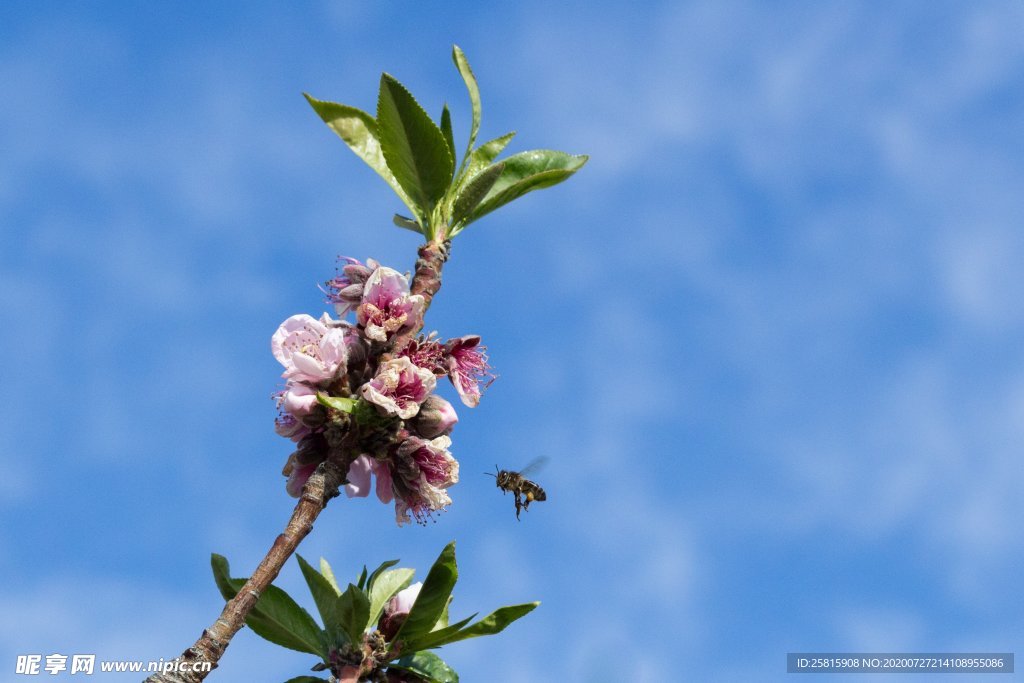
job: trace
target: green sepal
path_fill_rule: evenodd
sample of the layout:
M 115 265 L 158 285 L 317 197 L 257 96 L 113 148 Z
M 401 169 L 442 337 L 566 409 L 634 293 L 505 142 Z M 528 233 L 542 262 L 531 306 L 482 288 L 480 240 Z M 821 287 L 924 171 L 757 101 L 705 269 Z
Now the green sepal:
M 386 72 L 381 77 L 377 111 L 377 124 L 381 150 L 388 167 L 402 188 L 417 207 L 421 222 L 427 230 L 428 239 L 432 237 L 432 227 L 423 222 L 431 215 L 436 204 L 444 195 L 453 177 L 454 161 L 443 133 L 404 86 Z
M 387 182 L 407 207 L 416 215 L 418 209 L 389 168 L 383 155 L 377 129 L 377 123 L 371 115 L 356 108 L 343 104 L 318 100 L 305 93 L 305 98 L 320 117 L 348 146 L 356 154 Z
M 470 223 L 506 204 L 534 190 L 550 187 L 563 181 L 572 175 L 588 161 L 587 155 L 574 155 L 548 150 L 534 150 L 517 154 L 503 160 L 504 171 L 491 188 L 487 195 L 472 213 L 466 223 Z
M 246 624 L 258 635 L 269 641 L 287 648 L 327 658 L 327 645 L 324 633 L 309 614 L 281 589 L 271 585 L 266 588 L 246 620 Z M 224 556 L 214 553 L 211 557 L 211 565 L 217 587 L 226 601 L 232 600 L 248 579 L 231 578 L 228 560 Z
M 415 572 L 413 569 L 400 568 L 383 571 L 378 575 L 376 571 L 369 581 L 368 593 L 369 597 L 369 624 L 376 624 L 384 608 L 390 599 L 397 593 L 410 585 Z
M 354 585 L 350 583 L 347 588 L 337 599 L 337 609 L 340 630 L 348 637 L 350 642 L 354 644 L 360 644 L 369 620 L 369 602 L 365 593 Z
M 458 683 L 459 679 L 458 674 L 445 662 L 437 655 L 431 652 L 420 651 L 403 657 L 389 664 L 389 668 L 399 669 L 410 672 L 425 679 L 430 683 Z
M 358 399 L 354 398 L 340 397 L 332 396 L 318 392 L 317 395 L 317 402 L 321 405 L 345 413 L 353 413 L 358 402 Z
M 395 635 L 394 640 L 402 639 L 411 641 L 422 635 L 430 632 L 441 616 L 447 604 L 457 580 L 458 574 L 455 556 L 455 543 L 453 540 L 444 548 L 431 568 L 413 605 L 406 620 Z
M 311 593 L 328 635 L 333 639 L 340 629 L 340 622 L 338 612 L 338 594 L 328 579 L 315 570 L 301 555 L 296 554 L 297 560 Z

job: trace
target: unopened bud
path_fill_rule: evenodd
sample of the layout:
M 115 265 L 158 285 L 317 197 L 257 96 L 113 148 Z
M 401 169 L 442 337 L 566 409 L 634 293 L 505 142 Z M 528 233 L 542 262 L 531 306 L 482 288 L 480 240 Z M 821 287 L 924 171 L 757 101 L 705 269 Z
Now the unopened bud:
M 308 435 L 300 441 L 295 452 L 296 463 L 300 465 L 311 464 L 317 464 L 325 459 L 327 455 L 328 444 L 323 434 L 317 433 Z
M 417 598 L 422 587 L 422 582 L 417 582 L 397 593 L 387 604 L 378 623 L 378 629 L 387 641 L 391 641 L 398 632 L 408 617 L 410 611 Z
M 430 439 L 450 433 L 458 421 L 457 413 L 449 402 L 439 396 L 431 394 L 422 405 L 419 412 L 412 420 L 413 426 L 417 433 L 426 439 Z

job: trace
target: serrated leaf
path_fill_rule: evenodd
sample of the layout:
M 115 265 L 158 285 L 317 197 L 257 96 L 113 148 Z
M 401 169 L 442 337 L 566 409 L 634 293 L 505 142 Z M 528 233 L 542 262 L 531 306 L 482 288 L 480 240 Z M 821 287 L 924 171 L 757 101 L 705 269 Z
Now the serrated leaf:
M 480 126 L 482 110 L 479 88 L 474 74 L 461 48 L 453 46 L 452 58 L 467 87 L 471 104 L 472 112 L 470 135 L 463 162 L 464 166 L 473 148 Z
M 369 608 L 369 602 L 365 593 L 354 585 L 350 583 L 344 593 L 338 597 L 337 610 L 340 628 L 348 637 L 350 641 L 355 644 L 360 643 L 364 632 L 368 624 Z
M 446 104 L 444 104 L 440 121 L 440 128 L 447 144 L 454 163 L 456 155 L 453 131 L 450 112 Z
M 388 668 L 393 668 L 411 672 L 425 679 L 431 683 L 458 683 L 459 678 L 457 673 L 435 653 L 421 651 L 401 658 L 390 664 Z
M 472 213 L 467 224 L 534 190 L 550 187 L 563 181 L 572 175 L 585 164 L 588 158 L 586 155 L 571 155 L 561 152 L 546 150 L 534 150 L 517 154 L 503 160 L 504 170 L 487 195 Z
M 320 572 L 329 583 L 334 590 L 336 595 L 340 595 L 341 590 L 331 567 L 324 557 L 320 557 Z
M 394 639 L 412 640 L 431 631 L 443 612 L 457 580 L 458 575 L 455 554 L 455 543 L 453 540 L 444 548 L 431 568 L 405 622 L 401 626 Z
M 423 232 L 422 228 L 419 223 L 412 219 L 406 217 L 396 213 L 393 218 L 393 223 L 398 227 L 422 234 Z
M 504 169 L 504 164 L 500 162 L 484 169 L 466 183 L 455 200 L 450 224 L 454 227 L 454 233 L 458 232 L 459 225 L 469 217 L 492 188 L 501 175 Z
M 349 148 L 383 178 L 405 204 L 415 215 L 417 208 L 389 168 L 383 155 L 377 132 L 377 123 L 373 117 L 359 109 L 338 103 L 318 100 L 305 93 L 305 98 L 324 122 L 347 144 Z
M 358 403 L 358 399 L 343 397 L 332 396 L 317 392 L 317 402 L 321 405 L 345 413 L 352 413 Z
M 323 632 L 309 614 L 281 589 L 271 584 L 262 594 L 246 620 L 247 625 L 258 635 L 269 641 L 287 648 L 327 658 L 327 650 Z M 245 584 L 248 579 L 230 578 L 228 560 L 221 555 L 211 554 L 211 563 L 216 583 L 226 601 L 232 599 Z
M 382 152 L 388 167 L 405 192 L 418 208 L 421 217 L 430 215 L 438 200 L 445 194 L 454 173 L 454 162 L 443 134 L 405 87 L 386 72 L 381 77 L 377 111 L 378 133 Z
M 296 554 L 296 557 L 313 598 L 324 625 L 325 629 L 332 638 L 338 631 L 340 627 L 338 611 L 338 594 L 328 580 L 307 563 L 301 555 Z
M 398 562 L 395 560 L 390 563 L 386 563 L 371 575 L 369 582 L 369 624 L 375 624 L 388 601 L 398 592 L 409 586 L 415 573 L 413 569 L 403 568 L 381 571 L 385 567 Z
M 470 178 L 484 168 L 491 164 L 514 137 L 517 134 L 513 131 L 502 136 L 489 141 L 483 144 L 472 152 L 469 156 L 469 162 L 465 172 L 465 177 Z

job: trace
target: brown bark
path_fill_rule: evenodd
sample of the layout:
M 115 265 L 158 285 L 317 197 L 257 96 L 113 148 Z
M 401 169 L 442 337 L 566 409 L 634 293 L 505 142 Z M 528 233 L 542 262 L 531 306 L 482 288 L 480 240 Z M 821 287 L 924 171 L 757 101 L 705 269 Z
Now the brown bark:
M 302 494 L 283 533 L 278 536 L 268 552 L 241 590 L 225 606 L 220 616 L 209 628 L 205 629 L 199 639 L 175 660 L 191 669 L 194 664 L 208 662 L 215 668 L 234 635 L 241 629 L 247 616 L 255 606 L 261 594 L 276 578 L 285 563 L 312 529 L 314 522 L 332 497 L 337 496 L 348 469 L 348 463 L 330 459 L 321 465 L 305 484 Z M 450 241 L 439 243 L 428 243 L 420 247 L 411 289 L 412 293 L 423 295 L 425 300 L 424 313 L 441 286 L 441 272 L 449 253 Z M 144 683 L 200 683 L 210 672 L 190 670 L 156 674 L 145 679 Z M 401 348 L 418 333 L 418 328 L 394 339 L 394 348 Z

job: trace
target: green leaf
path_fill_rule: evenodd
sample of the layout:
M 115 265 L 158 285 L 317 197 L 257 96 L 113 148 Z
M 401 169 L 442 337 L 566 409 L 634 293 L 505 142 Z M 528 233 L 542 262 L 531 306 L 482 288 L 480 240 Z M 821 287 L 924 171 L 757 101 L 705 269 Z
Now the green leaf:
M 340 628 L 348 637 L 353 644 L 359 644 L 368 624 L 369 608 L 369 602 L 365 593 L 354 585 L 350 584 L 338 599 L 337 609 Z
M 420 217 L 429 216 L 437 202 L 445 193 L 453 177 L 454 163 L 443 134 L 404 86 L 386 72 L 381 77 L 377 111 L 378 133 L 383 156 L 399 184 L 418 208 Z
M 408 640 L 405 644 L 406 651 L 415 651 L 439 647 L 466 639 L 499 633 L 510 624 L 527 614 L 538 606 L 538 602 L 502 607 L 468 627 L 464 628 L 476 615 L 472 616 L 453 625 L 424 635 L 418 638 Z
M 588 158 L 586 155 L 571 155 L 561 152 L 546 150 L 535 150 L 516 154 L 504 160 L 504 170 L 487 195 L 471 215 L 467 223 L 472 222 L 523 195 L 534 190 L 550 187 L 563 181 L 572 175 L 585 164 Z
M 378 577 L 386 570 L 398 564 L 399 560 L 395 559 L 393 560 L 389 560 L 382 563 L 370 574 L 366 586 L 367 593 L 369 593 Z
M 321 557 L 320 562 L 320 572 L 329 583 L 334 590 L 336 595 L 340 595 L 341 591 L 332 569 L 326 560 L 327 559 Z
M 399 214 L 395 214 L 393 218 L 393 223 L 398 227 L 413 231 L 422 235 L 423 230 L 420 224 L 414 220 L 403 216 Z
M 478 613 L 474 613 L 468 617 L 461 620 L 455 623 L 430 632 L 415 639 L 407 640 L 404 645 L 406 651 L 415 651 L 438 647 L 452 640 L 459 632 L 464 627 L 476 617 Z
M 445 628 L 449 626 L 449 611 L 452 600 L 450 596 L 441 615 L 431 631 L 433 632 Z
M 444 548 L 431 568 L 411 609 L 408 617 L 395 636 L 395 640 L 400 639 L 412 640 L 431 631 L 443 613 L 458 577 L 455 555 L 455 544 L 453 540 Z
M 440 128 L 444 137 L 453 160 L 454 161 L 456 153 L 450 113 L 446 103 L 443 108 L 440 123 Z
M 364 565 L 361 573 L 358 580 L 357 587 L 365 592 L 365 588 L 367 577 L 367 567 Z
M 475 77 L 463 51 L 455 44 L 452 53 L 452 58 L 467 87 L 472 109 L 472 119 L 469 140 L 463 162 L 464 165 L 473 149 L 480 126 L 482 108 L 481 104 L 479 88 Z
M 369 601 L 369 623 L 373 624 L 377 622 L 384 607 L 397 592 L 409 586 L 415 573 L 413 569 L 402 568 L 385 571 L 380 571 L 385 567 L 397 562 L 397 560 L 385 564 L 371 575 L 368 585 Z
M 468 218 L 471 213 L 480 203 L 498 180 L 504 169 L 504 164 L 500 162 L 486 168 L 469 181 L 461 191 L 455 201 L 452 213 L 451 224 L 457 234 L 459 225 Z
M 271 585 L 263 593 L 246 621 L 256 634 L 274 643 L 287 648 L 327 658 L 327 650 L 323 633 L 312 617 L 281 589 Z M 245 584 L 248 579 L 230 578 L 228 560 L 219 554 L 211 554 L 211 563 L 216 583 L 226 601 L 232 599 Z
M 284 683 L 327 683 L 328 679 L 324 679 L 307 675 L 292 678 Z
M 469 155 L 469 162 L 465 172 L 465 177 L 470 178 L 487 166 L 501 153 L 516 134 L 512 131 L 500 137 L 489 141 L 483 144 L 475 150 Z
M 352 413 L 359 399 L 332 396 L 317 392 L 317 400 L 320 405 L 345 413 Z
M 417 209 L 388 166 L 383 155 L 377 132 L 377 122 L 367 113 L 350 106 L 332 102 L 318 100 L 304 93 L 307 100 L 321 118 L 349 147 L 357 155 L 386 181 L 410 210 L 416 213 Z
M 338 594 L 328 580 L 318 572 L 300 555 L 296 554 L 296 557 L 327 632 L 332 636 L 338 632 L 340 625 L 338 611 Z
M 532 602 L 524 604 L 502 607 L 475 623 L 459 632 L 456 637 L 446 642 L 455 642 L 475 637 L 497 634 L 504 630 L 508 625 L 529 613 L 538 606 L 540 602 Z
M 458 683 L 459 679 L 458 674 L 445 662 L 437 655 L 431 652 L 424 652 L 420 651 L 403 657 L 390 664 L 389 668 L 399 669 L 411 672 L 425 679 L 431 683 Z

